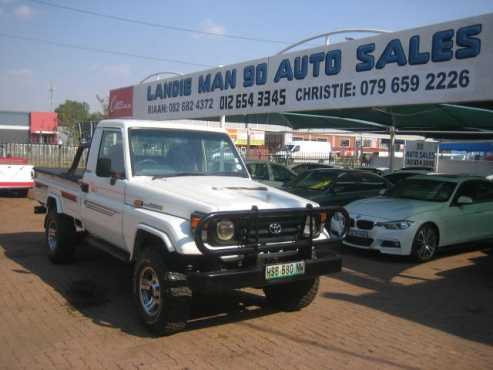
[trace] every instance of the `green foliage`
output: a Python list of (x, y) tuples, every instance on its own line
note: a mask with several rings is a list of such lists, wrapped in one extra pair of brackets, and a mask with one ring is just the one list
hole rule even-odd
[(59, 105), (55, 110), (58, 115), (60, 125), (70, 127), (68, 128), (73, 129), (76, 124), (80, 122), (81, 123), (87, 122), (91, 119), (89, 103), (67, 100), (64, 103)]

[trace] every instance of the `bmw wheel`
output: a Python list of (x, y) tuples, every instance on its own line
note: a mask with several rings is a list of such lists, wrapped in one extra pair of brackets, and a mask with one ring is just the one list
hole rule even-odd
[(425, 262), (431, 260), (435, 255), (438, 245), (439, 238), (438, 235), (438, 231), (434, 225), (430, 224), (425, 224), (419, 228), (414, 238), (412, 249), (412, 256), (419, 262)]

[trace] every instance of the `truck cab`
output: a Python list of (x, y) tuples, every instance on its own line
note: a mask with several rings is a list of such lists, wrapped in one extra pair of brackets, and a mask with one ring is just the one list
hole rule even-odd
[[(341, 259), (330, 251), (330, 247), (340, 242), (329, 237), (324, 230), (324, 223), (347, 216), (341, 208), (322, 208), (310, 201), (253, 181), (240, 155), (225, 130), (162, 122), (125, 120), (105, 120), (98, 125), (90, 145), (81, 147), (70, 170), (34, 168), (35, 184), (33, 195), (41, 204), (35, 209), (39, 213), (46, 212), (45, 233), (48, 255), (54, 263), (72, 261), (76, 244), (80, 249), (89, 243), (134, 266), (133, 290), (138, 309), (145, 324), (157, 333), (168, 334), (185, 327), (192, 292), (249, 287), (263, 288), (268, 300), (278, 307), (289, 310), (302, 308), (314, 300), (318, 287), (319, 276), (341, 270)], [(87, 164), (82, 169), (79, 164), (84, 158)]]

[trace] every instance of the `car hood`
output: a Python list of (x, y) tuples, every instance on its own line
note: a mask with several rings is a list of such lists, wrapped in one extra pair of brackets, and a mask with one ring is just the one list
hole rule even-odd
[(351, 203), (346, 206), (347, 211), (354, 217), (354, 215), (368, 216), (373, 220), (378, 219), (387, 221), (409, 219), (416, 215), (437, 210), (443, 207), (445, 203), (432, 202), (407, 199), (400, 199), (381, 196), (359, 200)]
[(127, 192), (129, 200), (136, 199), (142, 199), (145, 204), (152, 204), (157, 211), (160, 206), (164, 212), (181, 217), (188, 218), (192, 212), (198, 211), (207, 213), (217, 211), (240, 210), (248, 210), (255, 206), (261, 209), (290, 208), (305, 207), (309, 202), (317, 207), (318, 204), (247, 178), (208, 176), (185, 176), (162, 178), (153, 180), (148, 177), (132, 181)]

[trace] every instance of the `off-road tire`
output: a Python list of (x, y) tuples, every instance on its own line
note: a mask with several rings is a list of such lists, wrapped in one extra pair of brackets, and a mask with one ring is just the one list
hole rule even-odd
[(57, 213), (55, 209), (51, 208), (48, 212), (45, 221), (45, 243), (49, 259), (54, 263), (58, 264), (70, 262), (73, 260), (76, 242), (76, 232), (73, 219), (66, 215)]
[[(420, 263), (429, 261), (434, 258), (438, 248), (439, 238), (439, 233), (436, 227), (432, 224), (426, 223), (419, 228), (416, 233), (414, 238), (411, 252), (411, 256), (413, 260)], [(425, 247), (423, 244), (423, 239), (426, 245)]]
[(317, 295), (319, 287), (319, 277), (310, 279), (283, 284), (268, 286), (263, 289), (268, 302), (275, 308), (285, 311), (294, 311), (299, 310), (311, 304)]
[[(164, 258), (163, 254), (159, 252), (159, 246), (153, 246), (145, 249), (139, 256), (134, 266), (133, 281), (133, 293), (136, 305), (143, 323), (148, 327), (150, 331), (159, 336), (172, 334), (184, 329), (190, 314), (190, 309), (192, 293), (190, 289), (187, 285), (186, 277), (181, 274), (169, 271), (164, 262)], [(143, 298), (146, 293), (141, 291), (141, 282), (146, 272), (151, 270), (155, 273), (159, 286), (159, 304), (155, 313), (146, 309)], [(171, 279), (171, 273), (174, 279)]]

